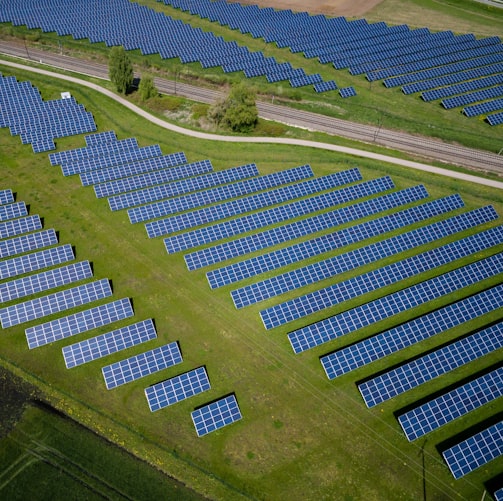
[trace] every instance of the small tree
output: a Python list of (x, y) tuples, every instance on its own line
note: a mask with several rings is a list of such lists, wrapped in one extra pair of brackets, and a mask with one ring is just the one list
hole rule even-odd
[(153, 97), (158, 97), (158, 92), (155, 86), (153, 77), (150, 75), (146, 75), (141, 77), (138, 89), (139, 94), (142, 101), (145, 101)]
[(218, 125), (222, 124), (235, 132), (250, 132), (255, 126), (258, 119), (258, 113), (255, 101), (255, 93), (242, 82), (233, 86), (225, 99), (217, 101), (209, 110), (208, 117)]
[(134, 74), (132, 64), (129, 59), (123, 46), (116, 46), (111, 49), (109, 60), (109, 77), (119, 93), (125, 94), (127, 92), (133, 81)]

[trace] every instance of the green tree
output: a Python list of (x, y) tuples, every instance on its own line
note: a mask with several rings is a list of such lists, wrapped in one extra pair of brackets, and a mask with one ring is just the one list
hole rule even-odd
[(158, 91), (155, 86), (153, 77), (150, 75), (146, 75), (141, 77), (138, 89), (139, 94), (142, 101), (145, 101), (153, 97), (158, 97)]
[(230, 129), (235, 132), (240, 132), (244, 133), (249, 132), (257, 125), (258, 113), (255, 100), (256, 98), (255, 92), (243, 83), (240, 83), (233, 86), (225, 99), (217, 101), (209, 110), (208, 117), (218, 125), (222, 125)]
[(116, 46), (111, 49), (109, 60), (109, 77), (119, 93), (125, 94), (127, 92), (133, 81), (134, 74), (132, 64), (127, 55), (123, 46)]

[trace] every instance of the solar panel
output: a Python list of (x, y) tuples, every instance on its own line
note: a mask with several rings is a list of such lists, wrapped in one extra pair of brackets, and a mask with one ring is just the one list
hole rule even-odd
[(373, 301), (300, 329), (289, 334), (288, 336), (295, 353), (299, 353), (369, 325), (440, 297), (496, 275), (500, 272), (503, 259), (503, 252), (462, 267)]
[(42, 229), (42, 224), (39, 215), (32, 215), (21, 218), (7, 221), (0, 223), (0, 239), (6, 238), (37, 230)]
[(84, 364), (111, 354), (143, 343), (156, 338), (157, 336), (154, 324), (151, 318), (109, 332), (62, 348), (62, 351), (66, 366), (69, 369)]
[[(87, 186), (110, 181), (170, 167), (186, 164), (187, 160), (184, 152), (175, 153), (120, 165), (113, 167), (103, 168), (96, 171), (90, 171), (79, 174), (83, 186)], [(181, 167), (173, 172), (173, 178), (189, 176)]]
[(499, 110), (503, 109), (503, 98), (481, 103), (465, 107), (462, 111), (466, 116), (471, 117), (489, 113)]
[(328, 378), (332, 379), (370, 363), (437, 334), (493, 311), (503, 306), (503, 286), (497, 286), (483, 292), (467, 298), (403, 324), (362, 341), (327, 355), (320, 359)]
[(314, 90), (318, 93), (325, 92), (333, 90), (337, 90), (337, 85), (335, 81), (333, 80), (329, 80), (331, 81), (327, 81), (316, 83), (314, 85)]
[[(200, 268), (282, 243), (305, 236), (374, 214), (415, 201), (429, 196), (424, 186), (416, 186), (401, 191), (392, 193), (353, 204), (349, 206), (333, 210), (257, 233), (211, 247), (193, 252), (184, 256), (188, 270), (192, 270)], [(215, 280), (211, 279), (211, 283), (216, 285), (220, 278), (215, 275)]]
[(5, 190), (0, 190), (0, 205), (9, 204), (14, 202), (14, 198), (13, 193), (11, 189), (3, 189)]
[(417, 407), (405, 413), (398, 416), (399, 423), (409, 441), (413, 441), (438, 428), (482, 406), (495, 400), (503, 395), (503, 366), (475, 379)]
[(116, 135), (114, 131), (106, 131), (98, 133), (83, 136), (85, 140), (87, 146), (92, 146), (101, 143), (105, 143), (112, 142), (117, 140)]
[(204, 366), (198, 368), (148, 387), (144, 390), (151, 412), (154, 412), (163, 408), (210, 389), (210, 383)]
[(71, 245), (67, 244), (62, 246), (55, 247), (17, 257), (0, 262), (0, 280), (16, 276), (66, 262), (74, 259), (74, 254)]
[(442, 454), (452, 474), (456, 479), (460, 478), (503, 454), (503, 421), (500, 421), (450, 448), (442, 452)]
[(496, 350), (503, 347), (503, 321), (490, 327), (484, 329), (405, 364), (359, 384), (358, 388), (366, 404), (370, 408), (416, 387)]
[(503, 487), (493, 492), (493, 496), (495, 501), (503, 501)]
[(342, 98), (346, 98), (356, 96), (357, 94), (355, 90), (352, 86), (348, 87), (342, 88), (339, 89), (339, 93)]
[(393, 183), (390, 178), (386, 177), (362, 183), (335, 191), (318, 195), (312, 197), (241, 217), (228, 221), (167, 238), (164, 241), (167, 252), (172, 253), (201, 245), (242, 233), (285, 221), (339, 204), (374, 194), (393, 187)]
[(29, 349), (35, 348), (103, 326), (135, 315), (129, 298), (124, 298), (119, 300), (82, 311), (25, 329), (25, 333)]
[(0, 283), (0, 303), (11, 301), (15, 299), (19, 299), (27, 296), (59, 287), (92, 277), (93, 273), (89, 261), (82, 261), (58, 268), (6, 282)]
[(491, 115), (487, 115), (486, 119), (491, 126), (495, 126), (498, 125), (503, 124), (503, 112), (502, 112)]
[(177, 342), (173, 342), (154, 349), (101, 368), (107, 389), (111, 389), (162, 370), (182, 362), (182, 356)]
[(24, 202), (18, 202), (5, 205), (0, 205), (0, 221), (4, 221), (24, 216), (28, 214), (27, 208)]
[(192, 412), (191, 415), (197, 434), (200, 437), (240, 420), (242, 417), (235, 395), (230, 395), (226, 397), (199, 408)]
[(57, 292), (53, 294), (17, 304), (0, 309), (0, 321), (3, 328), (10, 327), (68, 309), (100, 299), (111, 296), (112, 293), (108, 279), (103, 279), (98, 281), (89, 283), (69, 289)]
[[(180, 166), (153, 170), (128, 177), (117, 179), (104, 183), (95, 185), (94, 190), (97, 197), (101, 198), (109, 196), (119, 195), (110, 199), (113, 203), (109, 204), (112, 210), (116, 210), (151, 201), (146, 194), (150, 190), (141, 190), (140, 189), (184, 179), (190, 176), (195, 176), (212, 172), (213, 168), (210, 160), (203, 160)], [(127, 199), (128, 196), (137, 197), (138, 202), (121, 203), (117, 203), (118, 200)], [(139, 190), (129, 194), (126, 193), (134, 190)], [(170, 184), (165, 186), (169, 189)]]
[[(501, 244), (503, 240), (503, 225), (488, 230), (402, 260), (341, 282), (273, 306), (259, 312), (266, 329), (271, 329), (370, 292), (404, 280), (470, 255)], [(330, 276), (332, 271), (338, 273), (325, 262), (313, 269), (309, 268), (306, 273), (313, 272), (313, 280), (321, 280)], [(304, 284), (302, 280), (308, 281), (303, 277), (297, 277), (299, 287)], [(291, 288), (297, 286), (297, 281), (293, 280)], [(284, 289), (280, 289), (277, 293), (282, 293)], [(284, 287), (289, 290), (288, 284)]]
[(225, 201), (233, 198), (247, 195), (295, 181), (302, 180), (313, 175), (310, 166), (304, 166), (299, 168), (289, 169), (262, 176), (255, 177), (215, 187), (209, 189), (187, 194), (157, 203), (136, 208), (128, 211), (129, 218), (131, 223), (137, 223), (191, 209), (196, 209), (213, 203)]
[[(336, 256), (251, 284), (231, 292), (232, 298), (237, 309), (331, 277), (359, 267), (436, 240), (482, 223), (474, 212), (465, 214), (424, 227)], [(308, 248), (314, 248), (313, 252), (301, 252), (306, 246), (307, 242), (283, 250), (289, 254), (288, 258), (282, 261), (276, 257), (277, 252), (273, 258), (278, 266), (287, 264), (319, 254), (334, 248), (330, 245), (325, 247), (322, 243), (326, 240), (333, 241), (332, 234), (325, 237), (320, 237), (309, 242)], [(365, 238), (384, 233), (385, 229), (389, 231), (394, 228), (381, 226), (377, 219), (375, 226), (379, 226), (383, 229), (374, 233), (369, 232)], [(270, 266), (265, 269), (261, 265), (259, 272), (270, 271)], [(350, 228), (351, 234), (358, 234), (358, 229)], [(234, 273), (234, 280), (241, 275)], [(416, 221), (410, 219), (410, 224)], [(416, 259), (422, 259), (420, 254)], [(468, 240), (462, 244), (469, 244)], [(290, 258), (291, 254), (296, 257)]]
[(40, 232), (24, 235), (7, 240), (0, 241), (0, 258), (4, 258), (45, 247), (58, 243), (57, 233), (52, 229), (44, 230)]
[(444, 99), (440, 102), (444, 108), (449, 109), (456, 107), (463, 106), (480, 101), (493, 98), (500, 98), (503, 94), (503, 85), (499, 85), (494, 87), (460, 95), (450, 98)]

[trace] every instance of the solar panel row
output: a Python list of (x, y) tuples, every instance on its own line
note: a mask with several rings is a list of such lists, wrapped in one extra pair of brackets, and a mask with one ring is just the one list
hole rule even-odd
[(115, 141), (117, 139), (116, 135), (114, 131), (110, 130), (111, 131), (105, 131), (103, 132), (86, 135), (84, 137), (87, 146), (91, 146), (102, 143), (106, 143)]
[(29, 349), (39, 347), (63, 339), (130, 317), (134, 315), (133, 309), (129, 298), (125, 298), (101, 305), (44, 323), (27, 328), (25, 333)]
[[(488, 113), (498, 110), (503, 109), (503, 98), (499, 99), (493, 100), (486, 102), (465, 107), (462, 111), (466, 116), (470, 117)], [(494, 118), (491, 117), (492, 126), (494, 124)]]
[(285, 221), (339, 204), (374, 194), (392, 188), (394, 184), (388, 176), (327, 193), (324, 193), (277, 207), (248, 215), (218, 224), (206, 226), (203, 228), (166, 238), (164, 242), (167, 252), (171, 253), (195, 247), (242, 233)]
[(441, 297), (501, 273), (501, 264), (503, 260), (503, 252), (451, 271), (357, 307), (295, 331), (288, 335), (290, 342), (296, 354), (380, 321), (413, 308), (433, 299)]
[[(266, 329), (271, 329), (363, 295), (367, 293), (405, 280), (454, 261), (474, 254), (503, 243), (503, 225), (430, 250), (352, 278), (265, 309), (260, 312), (261, 317)], [(317, 281), (331, 276), (331, 272), (338, 273), (324, 262), (322, 265), (308, 270), (303, 269), (296, 277), (300, 286), (311, 281)], [(276, 294), (282, 293), (283, 289), (279, 289)], [(298, 284), (294, 280), (292, 288)], [(253, 301), (248, 296), (245, 301)], [(355, 264), (358, 266), (358, 258)], [(289, 287), (285, 286), (286, 291)]]
[(399, 423), (409, 441), (413, 441), (438, 428), (486, 404), (495, 400), (503, 395), (503, 366), (488, 373), (474, 379), (465, 384), (458, 387), (405, 413), (398, 416)]
[(200, 437), (240, 420), (242, 417), (235, 395), (231, 395), (199, 408), (192, 412), (191, 415), (197, 434)]
[(486, 117), (487, 120), (490, 125), (493, 126), (499, 125), (503, 123), (503, 112), (502, 112), (491, 115), (490, 115)]
[(21, 218), (7, 221), (0, 223), (0, 239), (2, 239), (41, 229), (42, 225), (39, 215), (32, 215)]
[(333, 379), (358, 368), (440, 333), (491, 312), (496, 311), (503, 306), (503, 286), (500, 285), (469, 297), (400, 325), (394, 328), (342, 349), (321, 357), (320, 361), (329, 379)]
[(370, 408), (444, 374), (496, 350), (503, 347), (503, 321), (432, 352), (373, 378), (358, 385), (359, 390), (366, 404)]
[(10, 239), (0, 241), (0, 258), (4, 258), (53, 245), (58, 243), (57, 233), (52, 229), (24, 235)]
[(14, 197), (13, 193), (11, 189), (2, 189), (4, 190), (0, 190), (0, 205), (8, 204), (14, 202)]
[(69, 369), (84, 364), (111, 354), (140, 344), (156, 338), (157, 336), (154, 324), (150, 318), (115, 330), (62, 348), (62, 351), (66, 366)]
[(443, 99), (441, 103), (444, 108), (449, 109), (456, 107), (463, 106), (480, 101), (489, 99), (494, 98), (501, 98), (503, 95), (503, 85), (498, 85), (490, 88), (468, 93), (457, 96), (451, 98)]
[(6, 205), (0, 205), (0, 221), (4, 221), (28, 215), (27, 207), (24, 202), (16, 202)]

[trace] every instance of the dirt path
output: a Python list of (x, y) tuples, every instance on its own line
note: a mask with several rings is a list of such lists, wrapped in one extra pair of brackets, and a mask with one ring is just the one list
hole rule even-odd
[(290, 9), (297, 12), (306, 11), (312, 14), (324, 14), (329, 16), (358, 17), (362, 16), (384, 0), (311, 0), (307, 2), (304, 0), (238, 0), (242, 4), (251, 4), (258, 5), (262, 7), (272, 7), (278, 9)]

